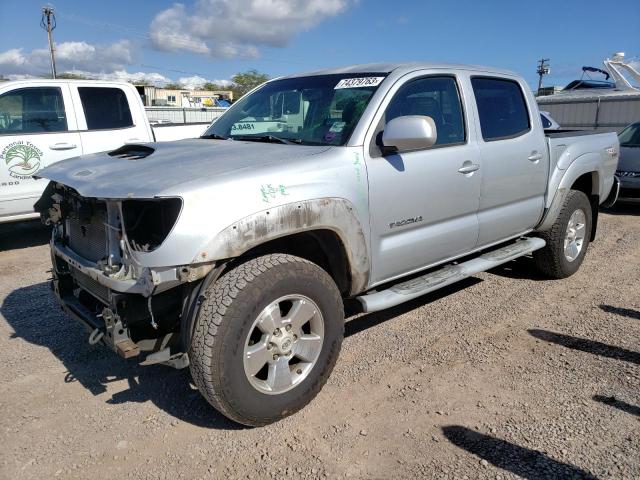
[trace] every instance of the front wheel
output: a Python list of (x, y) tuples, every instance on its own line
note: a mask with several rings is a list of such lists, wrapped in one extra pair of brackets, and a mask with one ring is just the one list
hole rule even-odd
[(191, 373), (201, 393), (219, 411), (236, 422), (251, 426), (259, 426), (274, 422), (296, 412), (312, 400), (325, 383), (337, 359), (344, 333), (344, 313), (341, 295), (331, 277), (320, 267), (301, 258), (282, 254), (272, 254), (249, 260), (230, 270), (209, 288), (196, 320), (196, 326), (190, 348)]
[(578, 270), (584, 259), (590, 240), (592, 224), (592, 214), (591, 205), (587, 196), (582, 191), (570, 190), (555, 222), (549, 230), (540, 233), (540, 237), (544, 239), (547, 243), (545, 247), (532, 253), (537, 269), (551, 278), (560, 279), (571, 276)]

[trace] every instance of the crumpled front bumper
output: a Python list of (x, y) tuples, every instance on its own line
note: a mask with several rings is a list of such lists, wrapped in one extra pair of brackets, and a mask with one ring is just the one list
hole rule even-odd
[[(178, 267), (158, 269), (143, 269), (139, 278), (113, 278), (101, 271), (96, 264), (81, 257), (59, 241), (51, 240), (51, 253), (53, 268), (52, 288), (63, 310), (71, 317), (83, 324), (91, 333), (89, 340), (90, 344), (102, 343), (124, 358), (136, 357), (143, 352), (148, 353), (143, 364), (164, 363), (180, 368), (185, 366), (185, 358), (178, 361), (179, 333), (176, 326), (181, 318), (180, 309), (186, 292), (190, 291), (189, 287), (179, 287), (189, 281), (189, 270)], [(167, 317), (167, 298), (176, 305)]]

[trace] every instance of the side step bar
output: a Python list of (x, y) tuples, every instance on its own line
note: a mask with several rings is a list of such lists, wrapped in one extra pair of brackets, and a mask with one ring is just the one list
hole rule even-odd
[(513, 243), (495, 250), (490, 251), (472, 259), (458, 264), (450, 264), (439, 269), (404, 282), (396, 284), (385, 290), (367, 294), (357, 297), (362, 305), (365, 312), (374, 312), (395, 306), (449, 285), (473, 275), (493, 268), (544, 247), (546, 243), (543, 239), (532, 237), (517, 241)]

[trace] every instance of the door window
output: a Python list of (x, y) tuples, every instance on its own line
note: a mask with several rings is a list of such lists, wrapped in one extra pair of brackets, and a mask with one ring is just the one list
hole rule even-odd
[(124, 91), (118, 88), (98, 87), (79, 87), (78, 89), (87, 124), (87, 129), (92, 130), (126, 128), (133, 126), (133, 122), (128, 102)]
[(545, 115), (541, 114), (540, 115), (542, 123), (544, 129), (547, 129), (551, 127), (552, 125), (552, 124), (548, 118)]
[(503, 79), (475, 77), (471, 80), (478, 109), (483, 140), (490, 141), (512, 138), (522, 135), (530, 130), (530, 122), (527, 108), (523, 93), (517, 82)]
[(51, 132), (62, 132), (68, 130), (67, 122), (61, 89), (56, 87), (31, 87), (13, 90), (0, 96), (0, 134), (17, 134)]
[(411, 115), (422, 115), (432, 117), (437, 129), (437, 137), (436, 146), (443, 146), (464, 143), (465, 139), (465, 128), (461, 100), (456, 82), (453, 77), (427, 77), (408, 82), (400, 88), (387, 108), (385, 115), (385, 123), (396, 117)]

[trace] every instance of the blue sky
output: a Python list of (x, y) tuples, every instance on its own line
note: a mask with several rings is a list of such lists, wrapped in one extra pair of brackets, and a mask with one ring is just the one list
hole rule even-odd
[[(640, 58), (640, 0), (619, 0), (608, 7), (602, 0), (520, 2), (508, 1), (453, 0), (448, 2), (397, 0), (392, 2), (376, 0), (203, 0), (176, 6), (175, 2), (158, 0), (152, 2), (111, 0), (107, 2), (59, 0), (54, 2), (58, 24), (53, 36), (60, 49), (62, 69), (107, 74), (116, 71), (132, 73), (159, 74), (158, 78), (174, 80), (196, 76), (208, 79), (227, 79), (237, 72), (255, 68), (272, 76), (329, 66), (380, 61), (421, 60), (484, 64), (507, 68), (522, 74), (532, 84), (537, 83), (536, 64), (540, 57), (550, 58), (552, 72), (544, 83), (560, 85), (580, 76), (581, 65), (600, 66), (603, 59), (616, 51), (625, 51), (628, 58)], [(0, 75), (46, 73), (46, 34), (39, 26), (42, 1), (20, 0), (0, 0)]]

